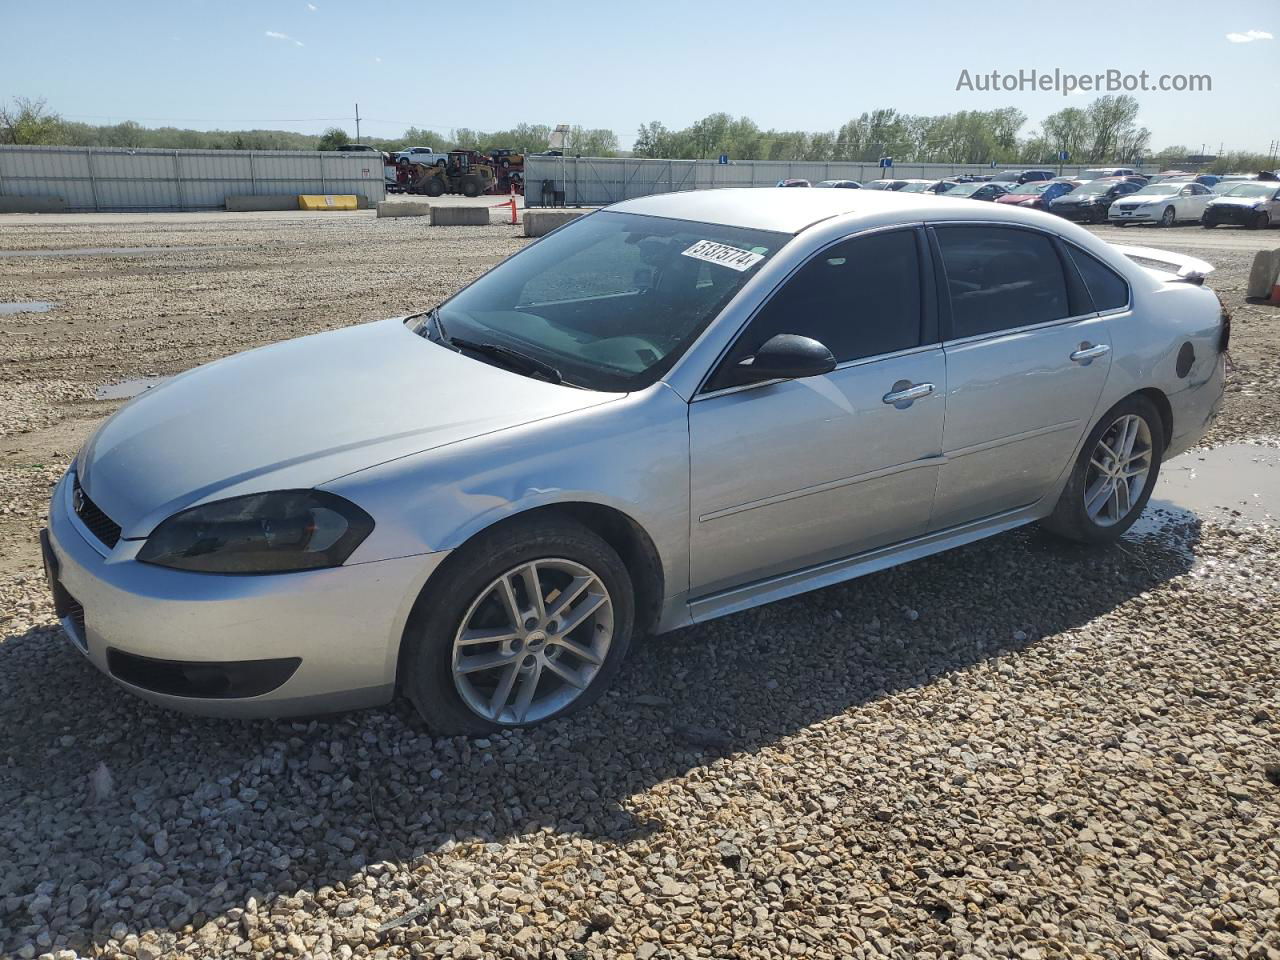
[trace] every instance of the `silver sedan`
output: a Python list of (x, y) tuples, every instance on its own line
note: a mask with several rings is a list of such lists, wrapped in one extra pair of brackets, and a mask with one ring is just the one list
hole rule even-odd
[(630, 200), (584, 217), (541, 239), (430, 311), (267, 346), (192, 370), (130, 402), (96, 430), (54, 492), (43, 546), (57, 611), (70, 638), (95, 666), (138, 695), (183, 710), (229, 716), (289, 715), (372, 706), (404, 693), (437, 731), (470, 734), (543, 721), (590, 704), (608, 686), (635, 635), (662, 632), (838, 582), (1033, 522), (1074, 540), (1099, 543), (1118, 538), (1144, 509), (1162, 462), (1199, 441), (1221, 399), (1229, 320), (1203, 279), (1210, 265), (1148, 248), (1117, 249), (1058, 217), (1001, 205), (880, 191), (707, 190)]

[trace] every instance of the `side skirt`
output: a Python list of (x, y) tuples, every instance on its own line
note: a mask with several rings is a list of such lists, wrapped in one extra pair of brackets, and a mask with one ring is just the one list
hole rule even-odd
[(839, 559), (692, 599), (687, 603), (691, 622), (698, 623), (832, 585), (951, 549), (1033, 522), (1047, 514), (1042, 500), (1034, 504), (853, 556)]

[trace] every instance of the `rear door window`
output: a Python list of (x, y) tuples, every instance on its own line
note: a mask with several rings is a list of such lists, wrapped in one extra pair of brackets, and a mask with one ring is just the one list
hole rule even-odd
[(1046, 235), (1027, 230), (999, 227), (971, 226), (939, 226), (935, 230), (950, 299), (952, 322), (951, 339), (961, 339), (1065, 318), (1071, 315), (1065, 274), (1055, 246)]

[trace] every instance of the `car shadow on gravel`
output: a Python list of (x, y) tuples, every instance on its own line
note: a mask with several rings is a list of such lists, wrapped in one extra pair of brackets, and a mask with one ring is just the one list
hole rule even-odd
[[(638, 795), (729, 753), (764, 749), (804, 727), (852, 711), (1038, 643), (1070, 643), (1070, 631), (1190, 570), (1200, 527), (1190, 515), (1173, 515), (1109, 548), (1073, 548), (1031, 527), (845, 584), (637, 644), (613, 691), (584, 714), (528, 731), (478, 741), (432, 737), (404, 705), (311, 722), (228, 722), (184, 717), (126, 696), (93, 670), (51, 624), (4, 638), (0, 650), (0, 863), (0, 955), (27, 943), (84, 950), (103, 945), (117, 923), (131, 931), (195, 929), (247, 900), (336, 887), (339, 901), (365, 894), (352, 880), (363, 869), (395, 869), (549, 829), (625, 846), (662, 825), (647, 819)], [(446, 891), (419, 889), (423, 899)]]

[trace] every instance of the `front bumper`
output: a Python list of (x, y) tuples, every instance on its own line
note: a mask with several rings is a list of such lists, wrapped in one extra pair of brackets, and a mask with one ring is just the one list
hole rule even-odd
[[(135, 694), (163, 705), (194, 714), (245, 718), (326, 713), (382, 704), (393, 695), (400, 640), (410, 611), (423, 585), (447, 553), (436, 553), (298, 573), (250, 576), (199, 574), (140, 563), (134, 558), (143, 541), (122, 540), (111, 550), (95, 538), (71, 511), (69, 473), (56, 487), (50, 509), (45, 566), (52, 568), (58, 618), (74, 643), (96, 667)], [(199, 691), (212, 695), (175, 695), (174, 690)], [(184, 686), (178, 674), (195, 678)]]
[(1164, 210), (1156, 211), (1137, 209), (1118, 209), (1113, 206), (1108, 213), (1109, 222), (1140, 223), (1158, 223)]
[(1236, 205), (1225, 205), (1217, 207), (1208, 206), (1202, 216), (1202, 222), (1216, 225), (1223, 224), (1230, 224), (1246, 226), (1252, 226), (1259, 219), (1259, 211), (1253, 208)]
[(1096, 206), (1080, 206), (1062, 207), (1057, 205), (1049, 207), (1052, 213), (1074, 222), (1098, 222), (1107, 218), (1107, 211), (1103, 208)]

